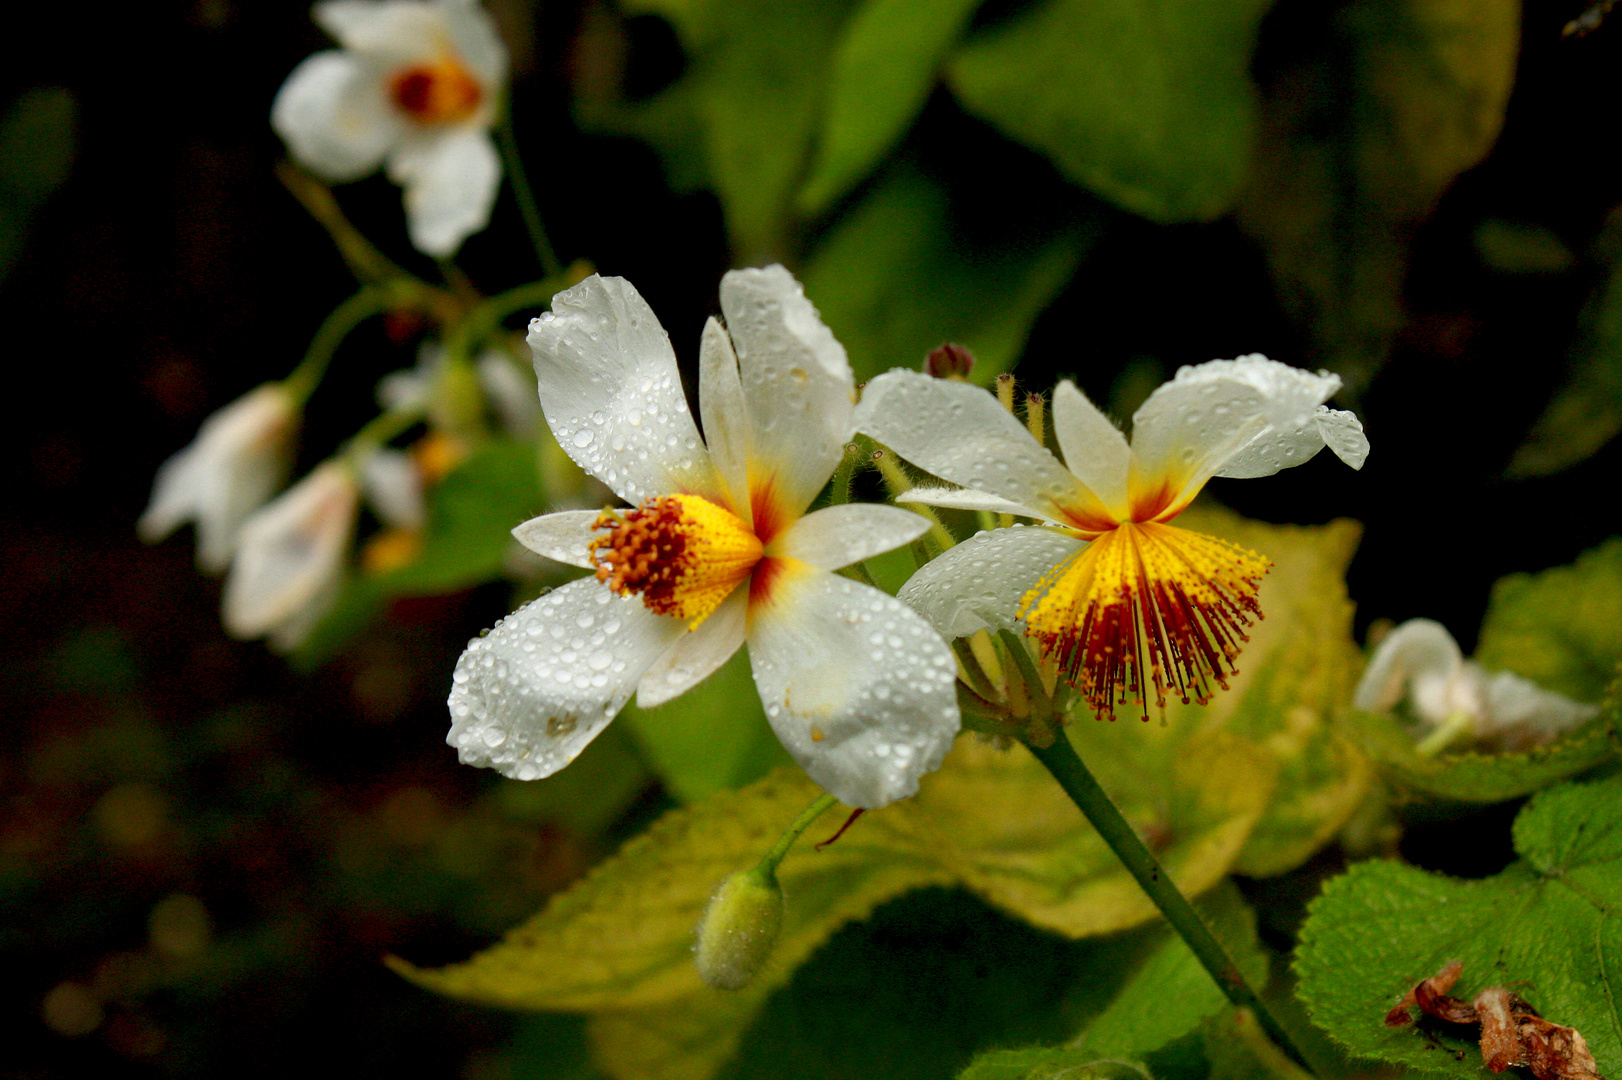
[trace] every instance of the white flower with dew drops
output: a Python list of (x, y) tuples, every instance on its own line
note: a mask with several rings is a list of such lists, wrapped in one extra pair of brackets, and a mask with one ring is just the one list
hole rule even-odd
[(450, 257), (467, 236), (486, 227), (501, 179), (501, 164), (490, 133), (505, 86), (508, 57), (491, 18), (474, 0), (327, 0), (314, 6), (314, 18), (342, 47), (314, 54), (295, 68), (273, 101), (271, 123), (296, 160), (331, 182), (356, 180), (385, 165), (390, 179), (403, 187), (410, 239), (419, 250), (436, 257)]
[(1362, 467), (1369, 445), (1355, 416), (1322, 405), (1340, 386), (1339, 380), (1252, 355), (1186, 367), (1152, 394), (1134, 416), (1131, 442), (1068, 380), (1055, 389), (1052, 416), (1063, 465), (984, 389), (906, 371), (886, 372), (867, 385), (856, 426), (927, 472), (961, 486), (916, 488), (899, 500), (1037, 518), (1045, 526), (998, 530), (951, 549), (910, 580), (901, 595), (953, 636), (1021, 625), (1102, 718), (1112, 718), (1118, 704), (1165, 705), (1168, 695), (1203, 702), (1232, 675), (1247, 629), (1260, 614), (1255, 595), (1269, 562), (1237, 545), (1169, 524), (1213, 476), (1260, 477), (1306, 461), (1325, 445), (1354, 468)]
[(745, 644), (767, 718), (785, 747), (815, 781), (848, 805), (872, 809), (914, 793), (923, 774), (936, 768), (959, 730), (954, 658), (940, 637), (921, 617), (894, 598), (831, 571), (916, 539), (926, 523), (896, 507), (850, 504), (805, 513), (840, 461), (851, 430), (854, 390), (846, 356), (788, 271), (776, 266), (728, 273), (720, 286), (725, 325), (711, 318), (701, 341), (699, 400), (706, 435), (702, 441), (686, 401), (669, 339), (637, 291), (622, 279), (594, 277), (554, 297), (552, 309), (529, 328), (543, 412), (561, 447), (630, 505), (627, 510), (555, 512), (519, 525), (514, 536), (540, 555), (598, 571), (535, 600), (471, 643), (454, 671), (449, 740), (465, 761), (523, 779), (544, 777), (567, 765), (636, 693), (643, 707), (661, 703), (694, 686)]
[(286, 478), (300, 410), (281, 383), (262, 385), (213, 414), (204, 422), (193, 442), (169, 458), (158, 471), (150, 504), (136, 524), (140, 536), (149, 543), (161, 540), (187, 521), (195, 521), (198, 564), (210, 574), (224, 571), (235, 550), (244, 521), (273, 495)]

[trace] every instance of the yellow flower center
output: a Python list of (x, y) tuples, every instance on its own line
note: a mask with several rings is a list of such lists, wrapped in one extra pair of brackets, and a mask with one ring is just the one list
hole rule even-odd
[(1169, 691), (1183, 702), (1207, 703), (1217, 686), (1226, 689), (1248, 627), (1262, 615), (1256, 599), (1260, 580), (1272, 566), (1266, 558), (1227, 541), (1158, 522), (1127, 522), (1098, 537), (1076, 555), (1057, 566), (1021, 600), (1020, 615), (1048, 658), (1055, 661), (1100, 717), (1113, 720), (1117, 704), (1144, 704), (1152, 684), (1157, 707), (1164, 707)]
[(763, 556), (763, 545), (755, 533), (736, 515), (696, 495), (674, 495), (647, 500), (630, 511), (606, 511), (595, 520), (594, 528), (606, 534), (593, 538), (588, 549), (598, 578), (621, 596), (640, 594), (645, 605), (654, 612), (686, 619), (694, 629), (738, 586), (747, 579)]
[(477, 80), (456, 60), (447, 56), (430, 63), (417, 64), (394, 72), (389, 81), (390, 97), (394, 104), (413, 121), (424, 126), (435, 126), (462, 121), (473, 115), (482, 99), (483, 91)]

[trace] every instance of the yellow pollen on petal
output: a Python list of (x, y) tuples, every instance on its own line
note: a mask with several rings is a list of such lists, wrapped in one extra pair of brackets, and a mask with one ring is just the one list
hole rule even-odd
[(1272, 566), (1266, 558), (1230, 542), (1163, 523), (1130, 521), (1100, 536), (1079, 553), (1056, 567), (1023, 598), (1019, 613), (1044, 652), (1083, 695), (1099, 718), (1114, 719), (1116, 705), (1139, 704), (1148, 720), (1146, 702), (1152, 686), (1156, 707), (1164, 707), (1169, 692), (1185, 703), (1206, 703), (1218, 687), (1226, 689), (1248, 628), (1262, 616), (1257, 601), (1260, 580)]
[(589, 558), (597, 567), (596, 578), (622, 597), (640, 594), (646, 607), (655, 612), (685, 619), (696, 629), (753, 570), (764, 552), (760, 539), (739, 517), (698, 495), (676, 495), (649, 499), (630, 511), (604, 511), (593, 524), (601, 534), (589, 542)]
[(433, 62), (417, 64), (396, 71), (389, 77), (388, 86), (390, 97), (395, 106), (415, 123), (425, 126), (435, 126), (459, 122), (473, 116), (483, 97), (483, 91), (478, 81), (453, 57), (443, 56)]

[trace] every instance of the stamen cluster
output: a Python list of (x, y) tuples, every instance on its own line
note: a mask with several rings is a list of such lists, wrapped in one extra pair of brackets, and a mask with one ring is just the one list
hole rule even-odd
[(594, 529), (606, 533), (590, 540), (587, 556), (597, 568), (595, 578), (621, 597), (640, 594), (646, 607), (655, 612), (701, 622), (745, 579), (760, 560), (763, 549), (759, 540), (737, 516), (699, 496), (679, 495), (648, 499), (630, 511), (603, 511), (592, 524)]
[(412, 65), (393, 74), (389, 81), (389, 95), (394, 104), (414, 122), (426, 126), (454, 123), (467, 119), (475, 113), (483, 97), (483, 92), (478, 81), (453, 59), (443, 58), (433, 63)]

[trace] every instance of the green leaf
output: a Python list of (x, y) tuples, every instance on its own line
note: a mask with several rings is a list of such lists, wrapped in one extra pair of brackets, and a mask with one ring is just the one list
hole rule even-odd
[(47, 198), (67, 180), (76, 154), (77, 130), (77, 102), (71, 91), (57, 87), (27, 89), (9, 105), (0, 121), (0, 282), (21, 253), (32, 218)]
[(792, 761), (767, 722), (750, 670), (746, 650), (740, 649), (726, 664), (692, 690), (651, 710), (629, 704), (622, 717), (634, 733), (642, 751), (673, 796), (683, 802), (696, 802), (718, 792), (741, 787)]
[(1613, 538), (1580, 556), (1574, 564), (1531, 574), (1511, 574), (1494, 584), (1474, 658), (1486, 668), (1510, 670), (1550, 689), (1582, 702), (1598, 702), (1616, 675), (1622, 649), (1622, 538)]
[(1498, 137), (1519, 54), (1520, 0), (1357, 0), (1328, 14), (1323, 31), (1292, 38), (1293, 51), (1280, 56), (1265, 89), (1254, 173), (1238, 210), (1239, 224), (1262, 244), (1284, 303), (1312, 331), (1318, 360), (1340, 373), (1355, 392), (1379, 366), (1402, 319), (1401, 297), (1409, 234), (1457, 175), (1483, 158)]
[(1007, 210), (995, 237), (968, 228), (944, 187), (911, 166), (899, 166), (876, 182), (864, 200), (848, 213), (813, 252), (802, 273), (806, 291), (848, 353), (858, 382), (897, 366), (917, 367), (929, 350), (949, 340), (966, 345), (977, 358), (973, 376), (983, 382), (1014, 365), (1036, 316), (1069, 280), (1084, 251), (1091, 245), (1097, 226), (1076, 217), (1074, 210), (1037, 199)]
[[(1069, 1045), (1085, 1055), (1082, 1060), (1105, 1058), (1134, 1058), (1156, 1050), (1191, 1031), (1227, 1007), (1227, 998), (1180, 938), (1162, 928), (1160, 945), (1134, 970), (1106, 1008)], [(1254, 914), (1231, 883), (1225, 883), (1197, 904), (1212, 931), (1227, 950), (1251, 986), (1260, 990), (1268, 976), (1268, 957), (1259, 944)]]
[(1232, 205), (1245, 181), (1255, 124), (1255, 93), (1247, 72), (1265, 0), (1188, 0), (1175, 4), (1145, 4), (1135, 0), (1045, 0), (1012, 22), (970, 39), (948, 66), (948, 82), (967, 109), (1050, 158), (1067, 177), (1126, 209), (1162, 223), (1215, 219)]
[(1147, 1069), (1136, 1063), (1116, 1060), (1096, 1061), (1065, 1047), (990, 1051), (980, 1056), (966, 1069), (958, 1075), (958, 1080), (1153, 1080)]
[(1359, 526), (1343, 519), (1312, 528), (1251, 522), (1207, 504), (1183, 514), (1178, 524), (1236, 542), (1269, 558), (1274, 565), (1263, 581), (1258, 601), (1266, 617), (1253, 627), (1229, 689), (1205, 707), (1172, 705), (1167, 711), (1168, 723), (1225, 730), (1272, 755), (1279, 766), (1275, 794), (1239, 856), (1235, 870), (1254, 876), (1272, 876), (1299, 865), (1337, 833), (1360, 804), (1373, 775), (1366, 754), (1342, 733), (1341, 720), (1362, 660), (1352, 636), (1353, 609), (1343, 578), (1361, 535)]
[(1622, 211), (1612, 210), (1595, 246), (1609, 266), (1605, 281), (1585, 305), (1578, 319), (1578, 335), (1568, 357), (1566, 379), (1506, 468), (1506, 475), (1517, 479), (1552, 474), (1590, 457), (1622, 430)]
[(1456, 958), (1464, 969), (1453, 995), (1468, 999), (1487, 986), (1510, 985), (1552, 1022), (1576, 1028), (1586, 1039), (1603, 1073), (1614, 1073), (1622, 1063), (1622, 1014), (1618, 1010), (1613, 961), (1622, 941), (1622, 777), (1594, 783), (1564, 785), (1535, 795), (1517, 818), (1513, 835), (1520, 860), (1492, 879), (1459, 881), (1393, 862), (1363, 862), (1330, 883), (1309, 910), (1295, 964), (1300, 979), (1299, 994), (1315, 1022), (1356, 1055), (1456, 1077), (1486, 1077), (1473, 1039), (1425, 1025), (1386, 1028), (1381, 1018), (1406, 991)]
[(821, 124), (813, 172), (798, 194), (798, 209), (809, 215), (818, 214), (871, 172), (912, 123), (928, 97), (944, 55), (958, 37), (978, 0), (867, 0), (845, 26), (833, 56), (826, 111)]
[(1203, 1042), (1204, 1054), (1210, 1064), (1209, 1080), (1313, 1080), (1313, 1076), (1293, 1063), (1263, 1031), (1252, 1013), (1248, 1010), (1229, 1010), (1206, 1025)]

